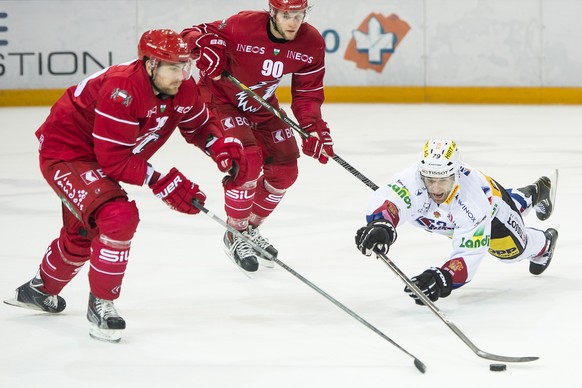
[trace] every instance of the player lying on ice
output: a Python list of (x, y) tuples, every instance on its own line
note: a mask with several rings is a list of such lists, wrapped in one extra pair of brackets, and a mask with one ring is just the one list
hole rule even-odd
[(114, 342), (119, 341), (126, 325), (113, 303), (119, 296), (129, 256), (131, 242), (139, 222), (138, 209), (134, 201), (130, 201), (120, 183), (149, 186), (155, 195), (175, 210), (189, 214), (200, 212), (192, 203), (193, 198), (203, 204), (206, 197), (200, 189), (174, 167), (164, 176), (147, 162), (164, 144), (177, 127), (186, 141), (200, 148), (216, 162), (221, 171), (231, 173), (223, 180), (225, 187), (236, 186), (245, 181), (246, 161), (241, 143), (232, 137), (224, 137), (215, 119), (201, 100), (196, 83), (191, 77), (190, 49), (178, 34), (170, 30), (150, 30), (143, 34), (138, 45), (138, 59), (132, 62), (109, 67), (89, 77), (77, 85), (68, 89), (52, 108), (49, 116), (36, 133), (40, 143), (40, 168), (45, 179), (62, 201), (62, 226), (59, 237), (51, 243), (42, 259), (37, 275), (17, 289), (15, 298), (4, 302), (12, 305), (54, 313), (62, 312), (66, 305), (59, 293), (81, 269), (86, 262), (90, 263), (88, 274), (90, 289), (87, 317), (90, 322), (91, 337)]
[[(453, 248), (448, 260), (440, 267), (432, 267), (411, 279), (432, 302), (450, 295), (451, 291), (468, 283), (474, 276), (480, 263), (488, 252), (505, 263), (513, 263), (529, 259), (529, 272), (538, 276), (547, 269), (551, 261), (558, 236), (557, 229), (550, 228), (544, 231), (524, 226), (523, 217), (534, 207), (537, 217), (542, 221), (548, 219), (552, 213), (556, 182), (544, 176), (532, 184), (519, 189), (505, 189), (492, 178), (462, 162), (460, 154), (453, 140), (429, 140), (425, 145), (420, 161), (393, 177), (390, 183), (377, 190), (369, 204), (366, 218), (368, 224), (358, 230), (355, 239), (357, 247), (364, 255), (369, 256), (376, 251), (386, 254), (397, 237), (396, 228), (405, 222), (409, 222), (428, 231), (450, 237)], [(424, 304), (407, 286), (405, 290), (419, 305)]]

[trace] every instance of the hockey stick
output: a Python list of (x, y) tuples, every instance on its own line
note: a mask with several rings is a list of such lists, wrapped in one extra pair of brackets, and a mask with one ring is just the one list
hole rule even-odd
[(411, 289), (412, 289), (422, 302), (431, 310), (478, 356), (486, 359), (505, 362), (526, 362), (538, 360), (540, 357), (516, 357), (496, 355), (491, 353), (486, 352), (480, 349), (470, 341), (466, 335), (438, 309), (430, 299), (418, 288), (416, 284), (409, 279), (386, 255), (380, 252), (375, 252), (378, 258), (379, 258)]
[[(480, 357), (493, 360), (511, 362), (524, 362), (537, 360), (539, 357), (514, 357), (500, 356), (485, 352), (479, 349), (439, 310), (436, 307), (412, 282), (389, 258), (380, 253), (379, 256), (410, 288), (419, 293), (419, 297), (448, 327)], [(222, 75), (253, 99), (288, 125), (297, 132), (304, 138), (311, 136), (305, 132), (301, 127), (282, 112), (274, 107), (231, 74), (225, 70)], [(376, 191), (379, 187), (356, 169), (336, 154), (333, 159), (339, 164), (371, 188)]]
[[(227, 71), (223, 70), (222, 76), (225, 77), (242, 91), (252, 98), (301, 135), (301, 137), (306, 138), (311, 136), (303, 130), (299, 125), (292, 120), (284, 113), (274, 107), (248, 87)], [(355, 168), (338, 155), (336, 154), (331, 158), (349, 172), (368, 186), (376, 191), (379, 187)]]
[(242, 238), (264, 257), (268, 258), (277, 264), (324, 297), (341, 309), (387, 341), (414, 359), (414, 365), (421, 373), (425, 373), (427, 367), (421, 361), (375, 327), (366, 321), (358, 315), (297, 272), (275, 257), (237, 230), (196, 201), (193, 201), (193, 205), (229, 231), (239, 237)]

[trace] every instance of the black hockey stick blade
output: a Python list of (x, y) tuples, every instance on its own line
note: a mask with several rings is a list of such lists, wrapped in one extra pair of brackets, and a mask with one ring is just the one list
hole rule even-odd
[(424, 363), (423, 363), (419, 360), (415, 358), (414, 360), (414, 364), (415, 366), (420, 372), (424, 374), (426, 371), (426, 367)]
[(378, 258), (380, 258), (409, 288), (413, 290), (420, 300), (434, 313), (460, 338), (477, 356), (490, 360), (506, 362), (528, 362), (537, 360), (540, 358), (535, 356), (517, 357), (498, 355), (486, 352), (480, 349), (470, 341), (468, 337), (436, 307), (434, 303), (418, 288), (416, 284), (409, 279), (383, 252), (375, 252)]
[[(278, 109), (277, 109), (247, 86), (227, 71), (225, 69), (221, 74), (232, 83), (249, 96), (297, 132), (301, 137), (306, 138), (310, 137), (310, 135), (304, 131), (302, 127), (288, 117), (285, 113)], [(331, 158), (349, 172), (373, 190), (377, 190), (379, 187), (372, 181), (338, 155), (336, 154)]]
[(327, 299), (352, 317), (377, 334), (403, 352), (414, 359), (414, 365), (420, 372), (425, 373), (427, 367), (420, 360), (382, 332), (344, 305), (310, 281), (294, 270), (279, 259), (261, 247), (253, 241), (249, 239), (239, 231), (214, 214), (197, 201), (193, 200), (191, 204), (232, 233), (245, 240), (253, 249), (274, 262), (297, 278), (302, 282)]

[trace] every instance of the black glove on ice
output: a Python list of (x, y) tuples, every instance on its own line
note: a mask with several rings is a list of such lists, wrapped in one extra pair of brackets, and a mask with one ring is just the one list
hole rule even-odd
[[(449, 296), (452, 290), (452, 276), (448, 271), (435, 267), (431, 267), (419, 275), (412, 278), (411, 279), (417, 286), (431, 301), (435, 302), (441, 297), (445, 297)], [(403, 291), (408, 293), (410, 297), (414, 299), (416, 304), (421, 305), (425, 305), (416, 294), (407, 285)]]

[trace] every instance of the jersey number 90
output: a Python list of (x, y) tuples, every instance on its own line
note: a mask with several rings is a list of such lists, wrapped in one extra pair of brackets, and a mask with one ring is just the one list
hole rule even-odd
[(271, 76), (275, 78), (280, 78), (283, 74), (283, 70), (284, 66), (282, 62), (278, 61), (275, 62), (269, 59), (268, 59), (263, 62), (262, 72), (260, 73), (264, 76)]

